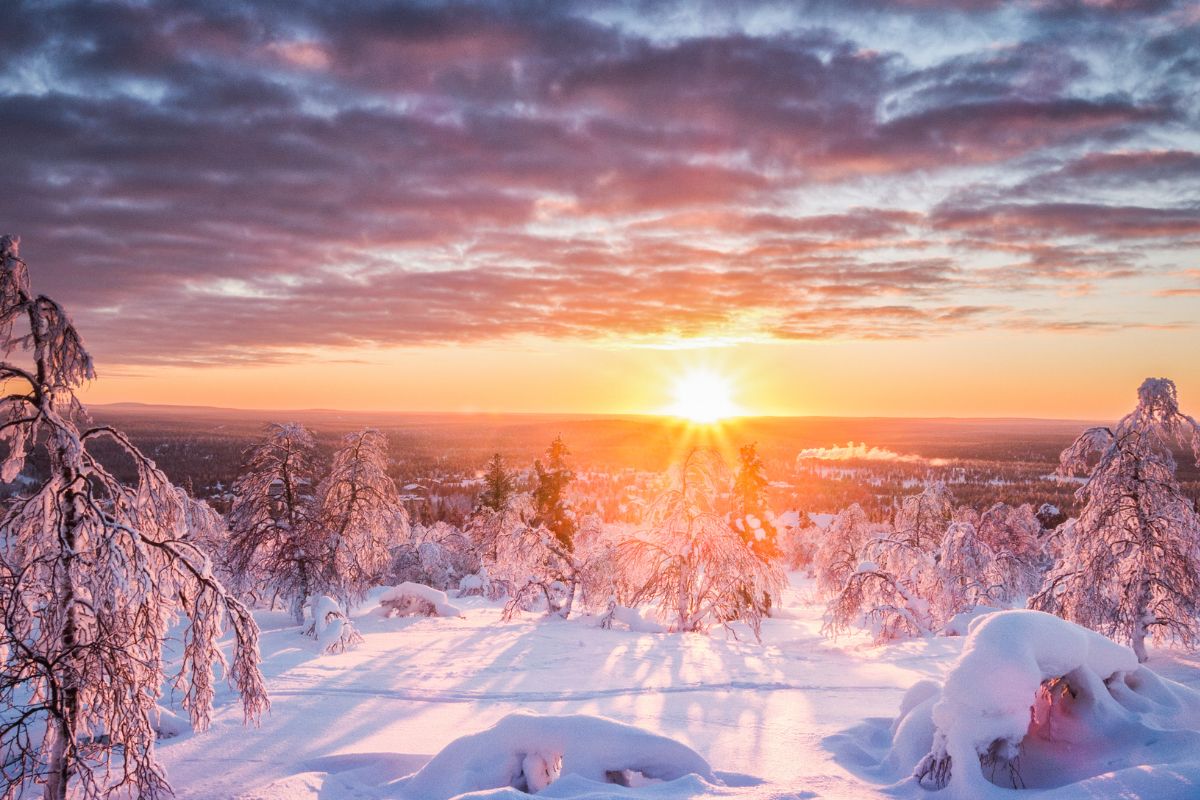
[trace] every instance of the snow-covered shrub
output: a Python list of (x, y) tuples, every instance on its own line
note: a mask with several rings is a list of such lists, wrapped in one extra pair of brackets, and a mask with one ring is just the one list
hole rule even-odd
[(598, 792), (611, 785), (624, 786), (638, 780), (673, 781), (693, 774), (714, 785), (720, 783), (703, 757), (679, 742), (642, 729), (600, 717), (584, 715), (546, 716), (522, 712), (507, 715), (488, 729), (461, 737), (448, 744), (420, 770), (402, 781), (400, 789), (407, 800), (441, 800), (469, 793), (505, 788), (533, 794), (544, 790), (555, 781), (568, 776), (595, 784)]
[(1059, 557), (1039, 593), (1031, 599), (1030, 606), (1052, 612), (1125, 642), (1130, 642), (1140, 661), (1146, 660), (1146, 637), (1159, 641), (1174, 640), (1192, 648), (1200, 639), (1200, 517), (1193, 502), (1185, 496), (1175, 478), (1176, 463), (1172, 454), (1172, 445), (1189, 448), (1194, 460), (1200, 463), (1200, 424), (1179, 411), (1175, 385), (1168, 379), (1146, 379), (1138, 390), (1139, 405), (1113, 428), (1090, 428), (1060, 455), (1060, 475), (1067, 476), (1088, 471), (1088, 479), (1075, 495), (1084, 505), (1075, 524), (1060, 528)]
[(372, 594), (379, 602), (381, 615), (385, 617), (398, 616), (428, 616), (461, 617), (462, 613), (459, 608), (450, 603), (445, 593), (424, 585), (408, 582), (391, 587), (385, 587)]
[(312, 623), (305, 633), (323, 644), (324, 652), (333, 654), (342, 652), (362, 642), (363, 638), (336, 600), (328, 596), (321, 596), (315, 600), (312, 606)]
[(1151, 752), (1164, 761), (1200, 746), (1200, 693), (1162, 679), (1139, 664), (1135, 652), (1092, 631), (1043, 612), (1019, 610), (990, 614), (974, 622), (962, 653), (936, 696), (925, 690), (896, 723), (894, 749), (911, 755), (930, 728), (918, 720), (906, 726), (902, 718), (927, 713), (933, 728), (928, 754), (916, 765), (915, 776), (928, 788), (948, 787), (952, 798), (1006, 797), (995, 788), (1051, 788), (1129, 766), (1146, 764)]
[(716, 497), (729, 486), (728, 469), (718, 452), (697, 448), (670, 471), (667, 489), (658, 496), (648, 511), (648, 529), (620, 543), (619, 557), (623, 572), (635, 588), (630, 605), (649, 603), (658, 607), (661, 616), (676, 632), (703, 631), (717, 623), (725, 625), (738, 620), (748, 623), (757, 637), (767, 604), (763, 599), (778, 596), (787, 579), (778, 563), (762, 560), (715, 509)]
[(466, 575), (460, 579), (457, 593), (458, 597), (480, 596), (493, 601), (505, 596), (505, 587), (499, 582), (492, 580), (486, 567), (481, 567), (478, 571), (472, 574)]
[(480, 560), (468, 537), (456, 527), (445, 522), (440, 521), (428, 526), (413, 526), (409, 540), (392, 548), (392, 561), (387, 580), (392, 584), (406, 581), (424, 584), (445, 591), (458, 586), (463, 577), (480, 572)]

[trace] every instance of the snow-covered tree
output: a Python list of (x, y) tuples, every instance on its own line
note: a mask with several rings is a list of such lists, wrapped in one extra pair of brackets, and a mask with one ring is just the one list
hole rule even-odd
[(359, 598), (366, 589), (382, 577), (390, 563), (390, 544), (410, 538), (408, 515), (401, 501), (395, 484), (387, 473), (387, 441), (378, 429), (367, 428), (346, 435), (341, 446), (333, 455), (330, 471), (318, 488), (316, 517), (324, 555), (320, 580), (322, 589), (339, 597), (346, 603)]
[(1027, 583), (1026, 573), (1020, 561), (1003, 547), (994, 546), (984, 537), (982, 529), (969, 522), (952, 522), (947, 530), (936, 558), (936, 582), (942, 593), (934, 596), (932, 602), (939, 620), (943, 625), (956, 614), (981, 606), (1006, 606), (1022, 591)]
[(766, 491), (769, 483), (763, 463), (754, 443), (740, 447), (738, 468), (733, 483), (733, 509), (732, 524), (754, 552), (765, 560), (778, 559), (782, 555), (778, 540), (778, 532), (774, 515), (769, 505)]
[(636, 588), (633, 602), (654, 604), (676, 632), (702, 631), (718, 623), (727, 625), (736, 620), (746, 621), (758, 636), (764, 608), (752, 598), (778, 595), (787, 580), (779, 564), (760, 559), (717, 509), (717, 499), (730, 485), (729, 469), (720, 455), (714, 450), (697, 448), (670, 470), (667, 488), (657, 497), (648, 510), (646, 531), (619, 544), (623, 570)]
[[(509, 588), (509, 601), (503, 614), (508, 619), (521, 610), (526, 610), (544, 602), (547, 614), (566, 619), (573, 612), (585, 579), (592, 575), (591, 560), (595, 553), (589, 548), (576, 547), (574, 540), (569, 550), (546, 525), (529, 523), (512, 527), (498, 542), (496, 559), (488, 565), (489, 573), (504, 581)], [(576, 532), (583, 532), (588, 527), (599, 526), (598, 518), (588, 517)], [(589, 598), (595, 597), (595, 591), (588, 593)]]
[(494, 511), (502, 510), (516, 490), (512, 476), (507, 470), (502, 456), (497, 451), (488, 463), (484, 478), (484, 487), (479, 496), (478, 503), (479, 508)]
[[(45, 465), (47, 477), (9, 503), (0, 520), (0, 761), (4, 797), (29, 796), (40, 781), (47, 799), (106, 797), (113, 788), (144, 799), (170, 795), (165, 773), (156, 758), (154, 718), (166, 673), (162, 649), (171, 626), (181, 621), (182, 655), (174, 680), (196, 729), (207, 728), (213, 704), (215, 673), (221, 669), (239, 691), (247, 718), (255, 718), (269, 706), (258, 664), (257, 628), (248, 610), (220, 584), (191, 524), (204, 510), (181, 493), (121, 432), (106, 426), (89, 427), (74, 391), (94, 374), (91, 359), (62, 307), (50, 298), (33, 295), (16, 237), (0, 237), (0, 373), (0, 439), (5, 449), (0, 478), (11, 482), (37, 454)], [(104, 440), (134, 467), (135, 480), (123, 483), (96, 457), (93, 446)], [(227, 629), (233, 633), (233, 662), (227, 665), (217, 642)], [(7, 360), (22, 352), (29, 356), (26, 365)]]
[(274, 597), (286, 598), (298, 625), (303, 623), (305, 604), (321, 584), (326, 562), (326, 538), (318, 523), (316, 496), (317, 474), (314, 439), (309, 431), (299, 423), (273, 423), (268, 426), (263, 440), (249, 451), (244, 465), (233, 485), (234, 498), (229, 516), (231, 534), (225, 561), (242, 586), (259, 588)]
[(904, 497), (894, 519), (895, 538), (918, 550), (931, 553), (938, 548), (953, 516), (953, 497), (943, 482), (936, 482), (925, 487), (922, 492)]
[(1200, 424), (1179, 411), (1176, 387), (1171, 380), (1148, 377), (1138, 389), (1138, 406), (1114, 426), (1088, 429), (1060, 455), (1060, 475), (1089, 474), (1076, 496), (1084, 504), (1075, 524), (1062, 527), (1062, 535), (1069, 537), (1038, 595), (1031, 600), (1031, 607), (1052, 612), (1132, 646), (1139, 661), (1147, 660), (1146, 637), (1159, 641), (1174, 639), (1191, 648), (1200, 638), (1200, 521), (1194, 503), (1185, 496), (1175, 478), (1174, 445), (1190, 450), (1194, 460), (1200, 461)]
[[(981, 515), (968, 508), (953, 509), (944, 486), (936, 484), (902, 501), (895, 530), (866, 539), (856, 552), (857, 565), (845, 578), (827, 608), (826, 631), (836, 634), (860, 623), (872, 631), (878, 643), (906, 636), (930, 635), (944, 629), (956, 615), (981, 605), (1003, 607), (1029, 590), (1031, 576), (1037, 575), (1037, 521), (1028, 505), (1015, 510), (1000, 503)], [(842, 569), (852, 559), (841, 553)], [(1019, 557), (1007, 548), (1014, 547), (1023, 555)]]
[(859, 504), (854, 503), (836, 515), (819, 540), (813, 558), (813, 567), (819, 590), (826, 594), (832, 594), (840, 591), (848, 577), (855, 572), (861, 559), (860, 550), (868, 540), (882, 534), (883, 526), (871, 522)]
[(1010, 597), (1020, 594), (1034, 593), (1040, 585), (1045, 562), (1042, 538), (1042, 524), (1030, 503), (1015, 507), (1002, 503), (996, 503), (981, 515), (977, 526), (979, 538), (990, 547), (995, 556), (994, 575), (1007, 589)]
[(536, 482), (533, 493), (535, 515), (534, 522), (548, 529), (556, 538), (564, 551), (571, 552), (574, 548), (573, 540), (577, 525), (576, 516), (566, 494), (567, 487), (574, 478), (574, 474), (566, 464), (566, 457), (571, 453), (559, 435), (553, 441), (546, 452), (546, 461), (535, 460), (534, 467)]
[(545, 462), (539, 459), (533, 464), (536, 482), (532, 492), (511, 495), (502, 512), (481, 506), (472, 521), (471, 529), (483, 546), (481, 557), (490, 575), (508, 586), (510, 599), (505, 610), (506, 618), (544, 601), (548, 614), (564, 618), (571, 614), (581, 582), (588, 571), (588, 552), (577, 552), (575, 537), (580, 529), (580, 522), (565, 492), (574, 475), (565, 461), (570, 452), (559, 436), (547, 448)]
[(840, 587), (832, 597), (827, 608), (825, 631), (835, 635), (860, 622), (871, 630), (877, 643), (908, 636), (924, 636), (935, 632), (939, 628), (937, 610), (929, 599), (937, 594), (937, 567), (934, 555), (916, 547), (897, 532), (892, 531), (887, 534), (867, 539), (859, 549), (857, 562), (843, 579)]

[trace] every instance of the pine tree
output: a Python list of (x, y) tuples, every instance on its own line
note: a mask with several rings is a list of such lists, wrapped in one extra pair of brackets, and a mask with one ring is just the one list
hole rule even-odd
[(479, 497), (478, 508), (494, 511), (502, 511), (516, 490), (512, 477), (507, 471), (501, 454), (497, 452), (488, 463), (487, 469), (484, 477), (484, 487)]
[(769, 507), (766, 491), (769, 483), (763, 463), (757, 452), (756, 443), (740, 447), (738, 471), (735, 476), (733, 488), (733, 524), (752, 551), (764, 560), (778, 559), (782, 556), (778, 542), (778, 533), (774, 520), (774, 515)]
[(574, 549), (573, 540), (577, 525), (575, 514), (566, 496), (566, 488), (575, 477), (565, 462), (570, 452), (559, 435), (553, 441), (546, 452), (546, 463), (536, 459), (534, 465), (536, 483), (533, 494), (535, 513), (534, 524), (543, 526), (553, 534), (563, 549), (569, 553)]
[(1060, 455), (1060, 475), (1069, 476), (1088, 471), (1088, 480), (1076, 493), (1083, 507), (1075, 524), (1062, 526), (1064, 541), (1059, 560), (1030, 604), (1130, 644), (1141, 662), (1147, 660), (1146, 637), (1159, 641), (1176, 640), (1191, 648), (1200, 640), (1200, 522), (1194, 503), (1185, 496), (1175, 478), (1176, 465), (1171, 447), (1186, 447), (1200, 463), (1200, 424), (1179, 411), (1176, 388), (1171, 380), (1148, 378), (1139, 386), (1137, 407), (1114, 426), (1088, 429)]
[[(0, 478), (11, 482), (41, 450), (49, 473), (31, 494), (14, 498), (0, 521), (0, 708), (6, 709), (0, 728), (0, 770), (6, 799), (30, 794), (34, 779), (43, 783), (47, 800), (105, 797), (114, 784), (139, 797), (156, 798), (171, 794), (164, 771), (156, 760), (153, 717), (166, 675), (162, 648), (173, 624), (183, 620), (181, 667), (174, 679), (196, 729), (206, 729), (213, 705), (215, 671), (220, 666), (240, 693), (247, 718), (255, 718), (269, 706), (258, 664), (257, 628), (248, 610), (215, 579), (209, 558), (196, 542), (207, 534), (191, 528), (197, 518), (211, 524), (213, 516), (169, 482), (165, 475), (120, 432), (108, 426), (88, 427), (74, 391), (93, 375), (92, 360), (62, 307), (48, 297), (32, 295), (16, 237), (0, 237), (0, 350), (8, 357), (21, 350), (29, 353), (31, 366), (1, 362), (0, 439), (6, 447)], [(92, 445), (103, 441), (116, 448), (135, 468), (134, 483), (121, 482), (93, 453)], [(217, 642), (227, 628), (233, 631), (234, 660), (227, 666)]]

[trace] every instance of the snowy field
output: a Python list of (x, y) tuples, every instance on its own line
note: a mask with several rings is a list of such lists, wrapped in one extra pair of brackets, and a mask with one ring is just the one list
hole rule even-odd
[[(963, 638), (933, 638), (874, 648), (861, 634), (830, 641), (820, 634), (821, 612), (805, 580), (794, 576), (780, 617), (766, 621), (761, 645), (746, 631), (736, 640), (718, 630), (709, 635), (672, 635), (598, 629), (590, 620), (548, 621), (530, 613), (520, 620), (502, 623), (500, 606), (478, 598), (457, 599), (463, 618), (383, 618), (365, 606), (354, 613), (365, 642), (345, 654), (321, 654), (319, 644), (301, 635), (284, 612), (261, 614), (263, 664), (273, 707), (258, 728), (242, 726), (240, 705), (232, 695), (222, 695), (211, 731), (164, 741), (159, 750), (179, 798), (204, 799), (341, 800), (407, 796), (398, 779), (415, 771), (454, 739), (486, 728), (512, 712), (600, 715), (662, 734), (689, 746), (706, 758), (725, 788), (696, 780), (677, 782), (665, 796), (809, 797), (844, 798), (923, 795), (912, 783), (888, 789), (895, 778), (872, 763), (884, 755), (890, 719), (896, 717), (906, 690), (926, 678), (941, 682), (963, 647)], [(1123, 778), (1077, 785), (1071, 796), (1112, 797), (1124, 788), (1144, 797), (1200, 797), (1193, 753), (1191, 765), (1136, 771), (1140, 785)], [(1200, 657), (1172, 651), (1154, 651), (1149, 666), (1163, 676), (1200, 690)], [(1172, 751), (1143, 747), (1144, 761), (1178, 761), (1186, 740)], [(609, 796), (624, 796), (631, 791), (613, 786)], [(654, 786), (641, 790), (659, 797)]]

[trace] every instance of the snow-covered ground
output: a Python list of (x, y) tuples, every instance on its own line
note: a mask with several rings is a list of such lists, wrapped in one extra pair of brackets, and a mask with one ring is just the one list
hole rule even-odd
[[(303, 636), (284, 612), (261, 613), (263, 666), (273, 706), (258, 728), (242, 726), (240, 705), (226, 693), (209, 732), (163, 741), (159, 752), (180, 799), (269, 798), (276, 800), (341, 800), (404, 796), (395, 780), (417, 770), (451, 741), (491, 726), (512, 712), (599, 715), (667, 736), (696, 750), (730, 788), (712, 791), (730, 796), (856, 798), (885, 796), (885, 784), (847, 752), (864, 759), (899, 709), (906, 690), (925, 678), (941, 682), (962, 648), (963, 638), (933, 638), (874, 648), (859, 634), (832, 642), (820, 635), (821, 611), (806, 581), (794, 576), (780, 617), (764, 622), (761, 645), (746, 631), (737, 640), (717, 630), (708, 635), (676, 635), (599, 629), (589, 620), (549, 621), (528, 614), (525, 619), (502, 623), (499, 605), (479, 598), (455, 599), (463, 617), (382, 618), (368, 604), (352, 613), (365, 641), (344, 654), (323, 654), (319, 643)], [(1155, 651), (1149, 665), (1165, 676), (1200, 690), (1200, 659), (1180, 653)], [(707, 783), (679, 787), (684, 796), (706, 791)]]

